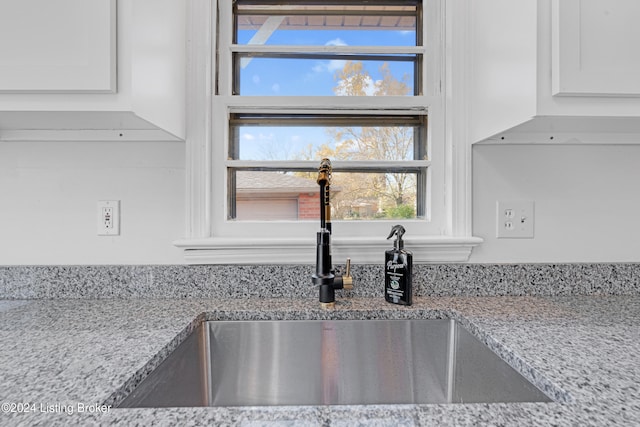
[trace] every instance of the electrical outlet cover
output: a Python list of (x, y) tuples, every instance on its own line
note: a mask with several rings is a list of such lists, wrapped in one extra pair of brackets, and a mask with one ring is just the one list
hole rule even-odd
[(534, 201), (513, 200), (511, 201), (498, 201), (496, 204), (496, 238), (534, 238)]
[(116, 236), (120, 234), (120, 200), (110, 200), (108, 201), (98, 201), (97, 206), (97, 234), (100, 236)]

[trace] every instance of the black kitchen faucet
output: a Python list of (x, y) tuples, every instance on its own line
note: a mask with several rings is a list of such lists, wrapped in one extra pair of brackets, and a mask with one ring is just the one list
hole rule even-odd
[(346, 272), (342, 275), (336, 275), (332, 265), (330, 236), (331, 238), (331, 222), (330, 189), (332, 169), (331, 163), (328, 158), (323, 158), (319, 167), (317, 182), (320, 187), (320, 223), (321, 229), (317, 233), (316, 264), (315, 272), (312, 276), (312, 280), (315, 285), (319, 285), (319, 300), (322, 308), (329, 309), (335, 307), (335, 289), (353, 289), (353, 279), (350, 273), (350, 259), (347, 259), (346, 266)]

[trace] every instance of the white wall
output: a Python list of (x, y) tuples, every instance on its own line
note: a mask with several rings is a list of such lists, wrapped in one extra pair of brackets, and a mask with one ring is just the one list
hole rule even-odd
[[(86, 142), (62, 143), (0, 142), (0, 265), (33, 264), (179, 264), (184, 262), (181, 251), (172, 245), (172, 241), (183, 237), (185, 224), (185, 143), (129, 142)], [(473, 149), (473, 177), (474, 235), (485, 238), (485, 243), (474, 250), (470, 261), (480, 263), (527, 262), (640, 262), (640, 146), (475, 145)], [(535, 239), (496, 239), (495, 202), (508, 199), (535, 200)], [(122, 234), (116, 237), (99, 237), (96, 232), (96, 201), (106, 199), (122, 200)]]
[[(172, 245), (172, 241), (184, 237), (185, 185), (185, 145), (180, 142), (0, 142), (0, 265), (37, 264), (153, 264), (182, 263), (182, 252)], [(121, 200), (121, 235), (112, 237), (97, 236), (97, 223), (96, 204), (97, 200)]]
[[(473, 234), (485, 239), (484, 244), (474, 250), (470, 262), (640, 262), (640, 145), (594, 145), (590, 146), (570, 145), (561, 146), (545, 145), (474, 145), (473, 153)], [(496, 200), (531, 199), (535, 202), (535, 239), (496, 239)]]

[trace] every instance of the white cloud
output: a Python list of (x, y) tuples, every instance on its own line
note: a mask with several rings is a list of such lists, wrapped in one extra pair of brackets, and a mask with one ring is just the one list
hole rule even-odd
[[(329, 60), (317, 64), (312, 68), (313, 72), (318, 73), (328, 72), (332, 73), (345, 67), (346, 61), (344, 60)], [(324, 46), (348, 46), (348, 44), (341, 39), (337, 38), (327, 41)]]
[(251, 141), (256, 139), (254, 135), (249, 133), (246, 133), (242, 134), (242, 139), (246, 140)]
[(254, 84), (259, 84), (261, 80), (260, 76), (256, 74), (257, 75), (253, 75), (252, 80)]
[(331, 60), (320, 62), (313, 67), (312, 66), (312, 71), (316, 73), (322, 73), (327, 72), (332, 73), (343, 68), (346, 64), (346, 60)]
[(275, 138), (275, 134), (273, 133), (263, 134), (265, 133), (260, 133), (259, 135), (259, 139), (263, 141), (268, 140), (272, 140)]
[(330, 60), (328, 64), (327, 65), (327, 70), (330, 72), (334, 72), (338, 70), (343, 69), (346, 64), (346, 60)]
[(348, 44), (341, 39), (340, 38), (336, 38), (325, 43), (325, 46), (347, 46)]
[(274, 92), (278, 93), (280, 90), (280, 85), (278, 83), (274, 83), (276, 84), (273, 84), (271, 88), (273, 92)]

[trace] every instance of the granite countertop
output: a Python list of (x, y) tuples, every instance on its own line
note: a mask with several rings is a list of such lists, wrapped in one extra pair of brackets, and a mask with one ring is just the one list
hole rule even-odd
[[(640, 296), (573, 296), (569, 297), (418, 297), (410, 308), (389, 305), (380, 298), (348, 298), (340, 300), (336, 311), (321, 311), (314, 299), (197, 299), (19, 300), (0, 301), (0, 400), (3, 404), (0, 425), (134, 424), (183, 425), (329, 425), (333, 426), (490, 425), (640, 425)], [(251, 319), (380, 318), (435, 318), (452, 316), (557, 401), (548, 403), (334, 406), (131, 409), (105, 408), (103, 404), (117, 401), (134, 382), (157, 363), (202, 319)], [(26, 410), (26, 413), (6, 412), (6, 408)]]

